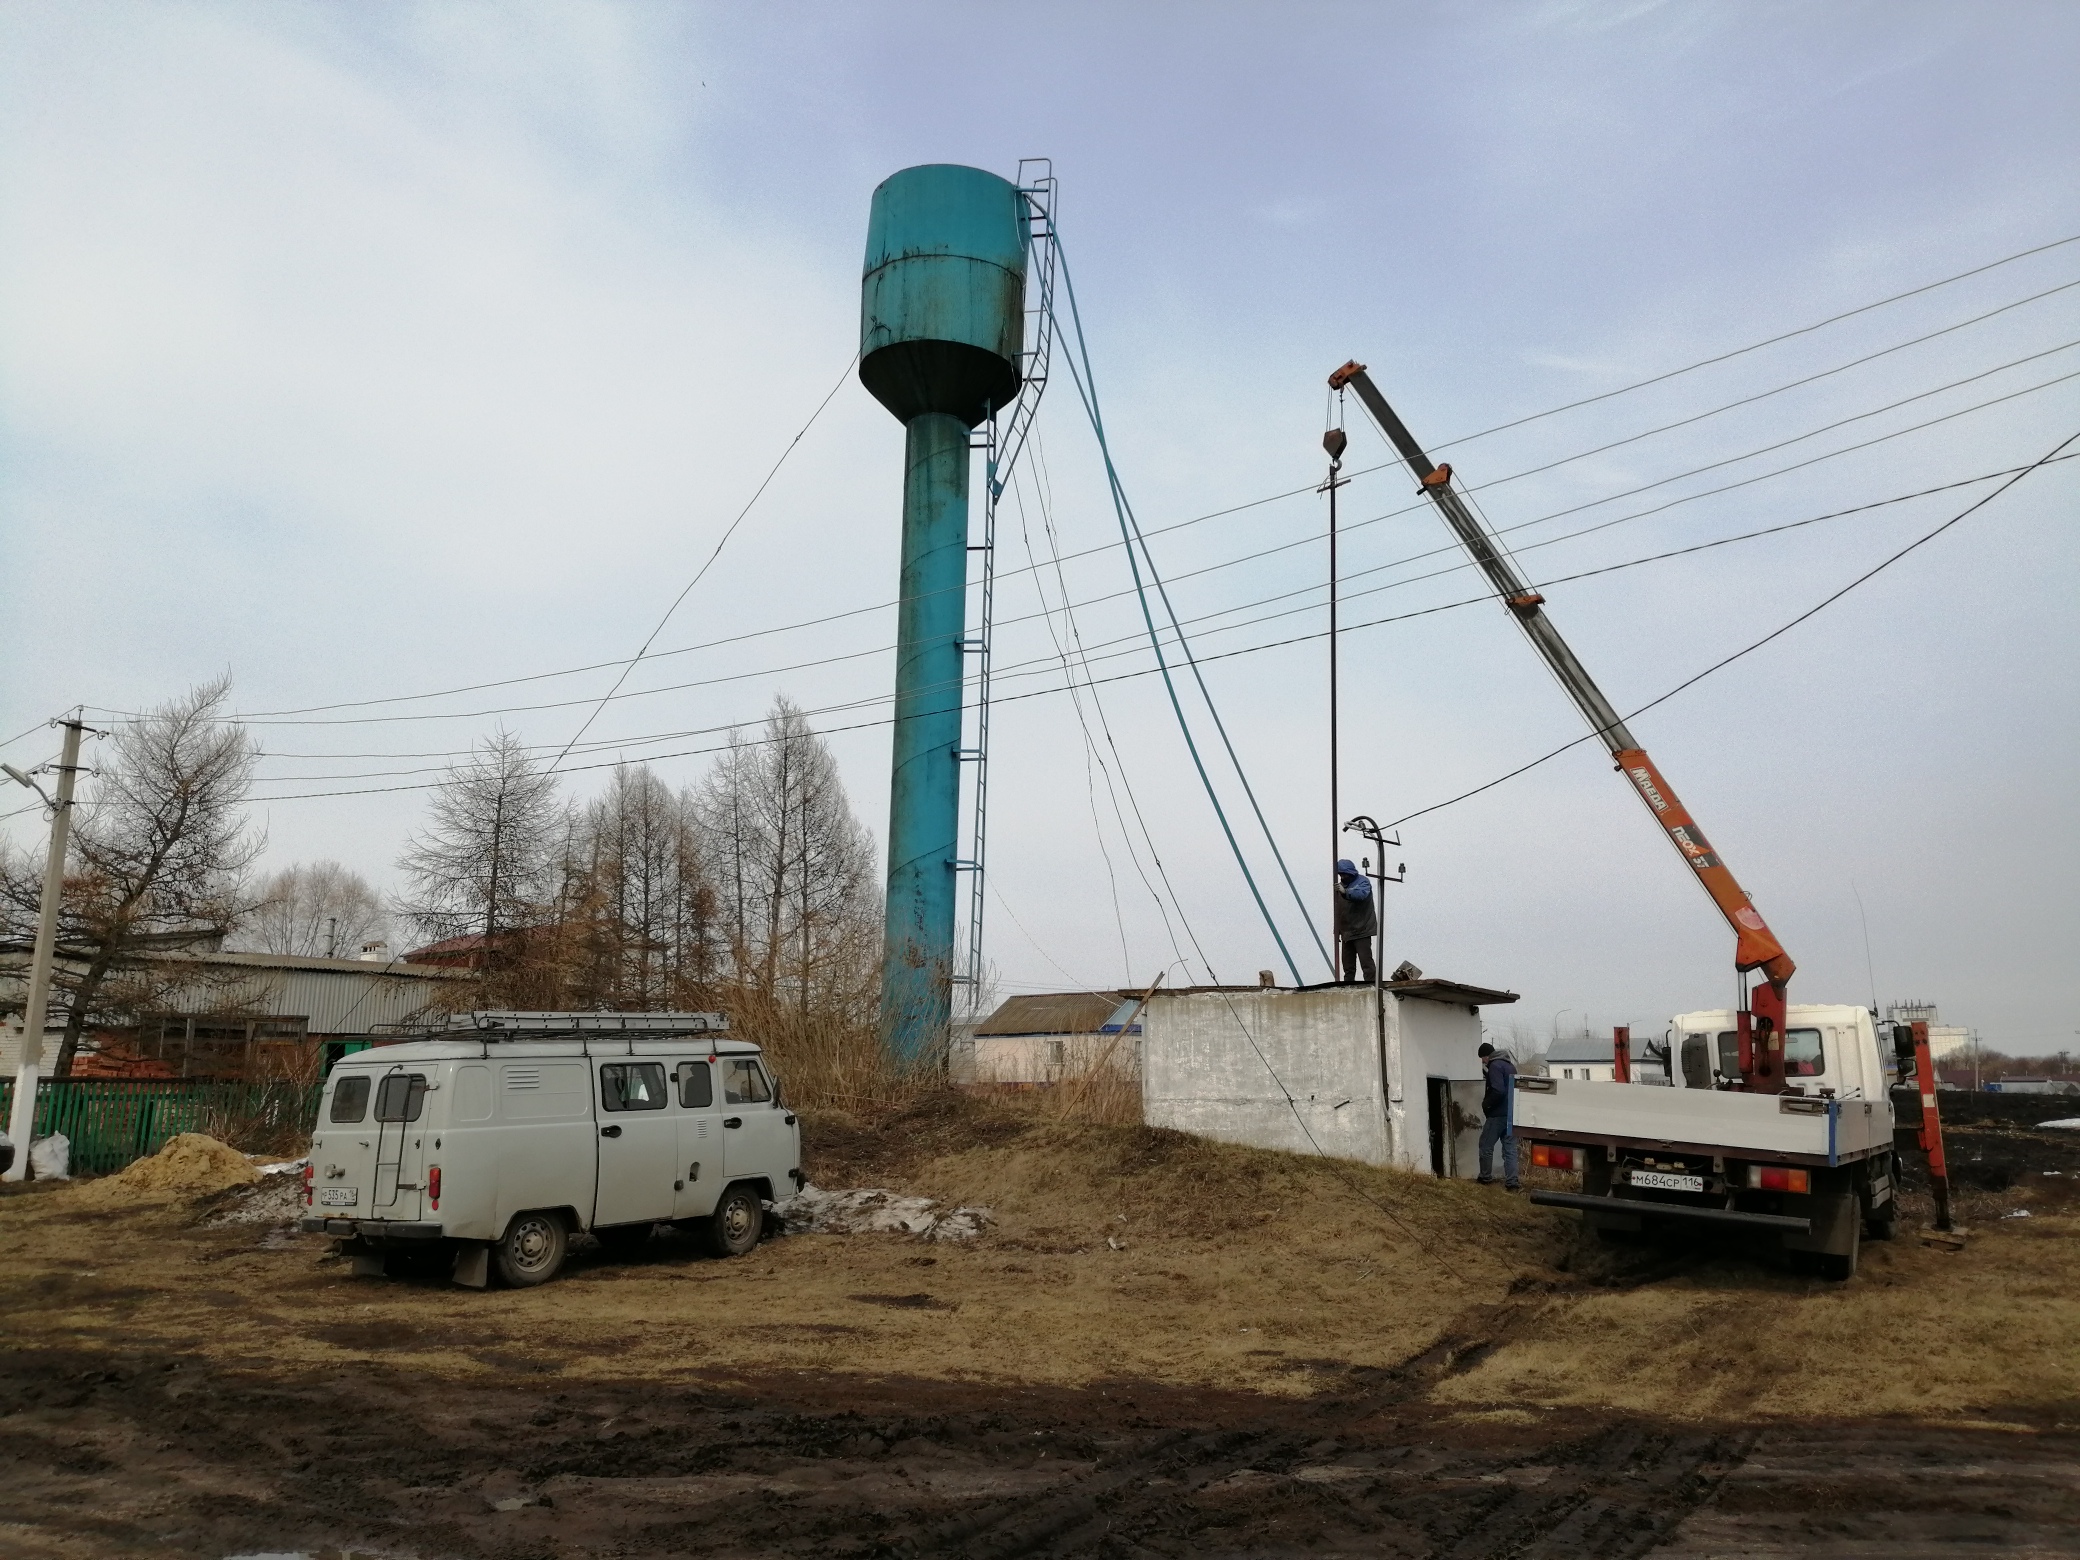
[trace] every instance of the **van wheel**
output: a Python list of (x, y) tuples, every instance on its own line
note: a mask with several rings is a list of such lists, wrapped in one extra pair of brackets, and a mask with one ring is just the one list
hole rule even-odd
[(500, 1277), (511, 1287), (533, 1287), (552, 1279), (563, 1265), (568, 1249), (568, 1234), (561, 1216), (547, 1210), (517, 1214), (493, 1252)]
[(760, 1199), (755, 1189), (745, 1185), (736, 1185), (726, 1191), (706, 1224), (705, 1242), (710, 1252), (717, 1257), (735, 1257), (744, 1255), (756, 1248), (762, 1232), (763, 1212)]
[(618, 1256), (633, 1255), (649, 1243), (654, 1227), (648, 1223), (593, 1229), (593, 1236), (608, 1253)]

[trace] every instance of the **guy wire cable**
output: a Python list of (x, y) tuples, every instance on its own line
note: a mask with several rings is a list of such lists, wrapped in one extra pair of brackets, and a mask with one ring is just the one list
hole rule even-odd
[[(1052, 488), (1037, 424), (1033, 431), (1034, 458), (1033, 481), (1056, 579), (1063, 596), (1063, 615), (1076, 656), (1113, 764), (1108, 767), (1099, 754), (1101, 768), (1106, 775), (1108, 794), (1135, 867), (1156, 904), (1178, 964), (1189, 972), (1189, 965), (1180, 946), (1162, 895), (1149, 883), (1120, 808), (1112, 782), (1116, 768), (1120, 787), (1124, 789), (1143, 843), (1168, 896), (1209, 980), (1218, 978), (1183, 913), (1182, 904), (1174, 888), (1146, 820), (1124, 758), (1114, 736), (1101, 694), (1091, 679), (1087, 652), (1074, 612), (1061, 559), (1059, 540), (1053, 521)], [(1036, 589), (1041, 580), (1036, 572)], [(1081, 720), (1080, 701), (1077, 708)]]
[[(1297, 985), (1302, 983), (1295, 964), (1276, 923), (1263, 899), (1201, 759), (1176, 691), (1142, 584), (1141, 564), (1131, 543), (1135, 525), (1109, 449), (1095, 397), (1094, 379), (1086, 381), (1091, 372), (1065, 248), (1056, 237), (1056, 253), (1065, 291), (1070, 303), (1078, 350), (1068, 358), (1072, 378), (1096, 436), (1107, 475), (1109, 490), (1124, 540), (1129, 540), (1128, 557), (1144, 619), (1173, 709), (1202, 782), (1252, 894)], [(1195, 661), (1191, 660), (1189, 649), (1183, 645), (1180, 631), (1180, 644), (1194, 673), (1202, 699), (1206, 704), (1271, 850), (1301, 911), (1303, 919), (1325, 962), (1332, 965), (1319, 933), (1302, 900), (1251, 789)], [(1143, 543), (1140, 552), (1153, 574), (1154, 562)], [(1164, 594), (1165, 610), (1170, 612), (1175, 632), (1175, 616)], [(1159, 595), (1161, 588), (1159, 576), (1157, 582)], [(1079, 370), (1078, 358), (1083, 360)]]
[[(1112, 810), (1132, 863), (1158, 911), (1174, 953), (1182, 960), (1167, 906), (1143, 867), (1127, 826), (1109, 765), (1098, 752), (1076, 680), (1076, 665), (1068, 647), (1073, 644), (1081, 651), (1080, 637), (1068, 605), (1066, 582), (1057, 571), (1064, 598), (1062, 609), (1069, 637), (1066, 642), (1056, 633), (1046, 593), (1044, 575), (1036, 568), (1032, 575), (1036, 593), (1043, 605), (1047, 631), (1056, 648), (1084, 744), (1087, 798), (1101, 853), (1107, 868), (1124, 963), (1131, 975), (1131, 962), (1118, 893), (1116, 874), (1098, 816), (1090, 770), (1094, 762), (1103, 774)], [(1028, 557), (1036, 563), (1023, 494), (1024, 474), (1013, 472), (1012, 491), (1019, 519), (1020, 536)], [(1058, 555), (1047, 486), (1042, 478), (1034, 476), (1035, 500), (1051, 550)], [(1042, 470), (1043, 461), (1036, 423), (1030, 440), (1034, 450), (1033, 470)], [(1089, 689), (1093, 702), (1097, 701), (1096, 689)]]
[[(2019, 252), (1951, 276), (1858, 307), (1809, 325), (1625, 385), (1613, 390), (1531, 414), (1481, 431), (1445, 440), (1435, 447), (1442, 449), (1464, 444), (1502, 431), (1654, 385), (1807, 334), (1844, 320), (2080, 240), (2079, 234)], [(400, 702), (437, 697), (627, 665), (624, 661), (615, 660), (421, 694), (411, 694), (278, 711), (258, 711), (241, 714), (240, 719), (255, 719), (270, 715), (308, 713), (377, 703)], [(2079, 284), (2068, 283), (2026, 297), (1920, 337), (1913, 338), (1820, 373), (1722, 406), (1700, 416), (1710, 416), (1859, 364), (1983, 320)], [(1146, 535), (1153, 536), (1315, 491), (1311, 484), (1149, 530)], [(739, 639), (809, 627), (840, 618), (880, 610), (901, 602), (879, 604), (735, 637)], [(659, 653), (659, 657), (681, 654), (734, 640), (726, 639)], [(1390, 469), (1398, 463), (1388, 462), (1379, 466), (1355, 469), (1347, 475), (1356, 477)], [(1110, 543), (1064, 556), (1069, 559), (1108, 549), (1115, 544)], [(1518, 473), (1485, 484), (1491, 486), (1529, 473)], [(1566, 458), (1577, 459), (1598, 452), (1592, 450)]]
[(667, 609), (634, 657), (628, 661), (607, 694), (599, 702), (547, 770), (553, 773), (641, 661), (678, 608), (718, 559), (732, 536), (769, 486), (794, 450), (849, 378), (861, 355), (857, 349), (834, 385), (783, 450), (767, 474), (716, 543), (709, 556)]
[[(2053, 456), (2027, 466), (2004, 470), (1727, 537), (1723, 537), (1575, 573), (1533, 581), (1541, 587), (1619, 571), (1761, 537), (1928, 496), (1954, 488), (2034, 470), (2039, 466), (2080, 459), (2080, 452)], [(1353, 624), (1345, 632), (1374, 628), (1497, 600), (1492, 592), (1485, 593)], [(1315, 631), (1264, 643), (1200, 655), (1202, 661), (1225, 660), (1305, 643), (1323, 637), (1323, 631)], [(716, 734), (741, 728), (746, 722), (736, 721), (722, 725), (678, 731), (654, 737), (621, 739), (614, 747)], [(431, 789), (440, 782), (257, 798), (264, 801)], [(380, 778), (386, 774), (443, 773), (445, 765), (422, 769), (341, 776), (283, 776), (264, 779), (257, 783), (307, 783), (330, 778)], [(883, 694), (804, 711), (806, 716), (844, 712), (890, 703), (890, 696)], [(1087, 674), (1086, 683), (1092, 686), (1140, 679), (1155, 674), (1158, 668), (1147, 667), (1095, 677)], [(993, 702), (1003, 703), (1056, 695), (1067, 690), (1059, 685), (1018, 693), (996, 695)], [(705, 747), (647, 756), (641, 763), (724, 752), (727, 747)], [(887, 717), (823, 729), (827, 732), (861, 730), (892, 723)], [(574, 766), (566, 773), (618, 767), (623, 760)], [(1135, 651), (1119, 651), (1098, 659), (1115, 659)], [(750, 738), (743, 745), (758, 746), (768, 739)]]

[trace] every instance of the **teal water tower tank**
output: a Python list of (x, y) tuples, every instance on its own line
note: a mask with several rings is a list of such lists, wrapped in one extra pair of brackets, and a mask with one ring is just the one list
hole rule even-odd
[(963, 656), (969, 515), (970, 430), (1016, 398), (1021, 380), (1027, 235), (1024, 204), (1015, 184), (989, 172), (957, 165), (925, 165), (904, 170), (880, 184), (872, 198), (862, 291), (860, 380), (907, 428), (882, 1001), (882, 1036), (899, 1061), (909, 1064), (940, 1054), (947, 1037), (954, 952)]

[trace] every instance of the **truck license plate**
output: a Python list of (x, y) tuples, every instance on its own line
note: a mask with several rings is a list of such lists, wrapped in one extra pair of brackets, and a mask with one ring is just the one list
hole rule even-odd
[(357, 1188), (320, 1188), (318, 1196), (319, 1204), (326, 1206), (351, 1206), (357, 1203), (358, 1192)]
[(1643, 1170), (1636, 1170), (1631, 1173), (1630, 1182), (1633, 1187), (1681, 1192), (1700, 1193), (1704, 1192), (1704, 1179), (1702, 1175), (1692, 1175)]

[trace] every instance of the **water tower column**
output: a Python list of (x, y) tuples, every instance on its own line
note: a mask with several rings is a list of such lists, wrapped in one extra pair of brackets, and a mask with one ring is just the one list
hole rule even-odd
[(881, 1018), (885, 1046), (905, 1066), (943, 1055), (950, 1015), (955, 923), (959, 774), (968, 533), (969, 431), (1018, 395), (1024, 323), (1025, 210), (1015, 184), (980, 169), (930, 164), (896, 173), (873, 193), (862, 293), (861, 381), (907, 429)]
[(883, 1033), (907, 1061), (924, 1054), (948, 1022), (956, 908), (956, 862), (960, 778), (957, 753), (961, 736), (970, 460), (969, 427), (954, 415), (927, 412), (908, 422), (890, 813), (883, 991)]

